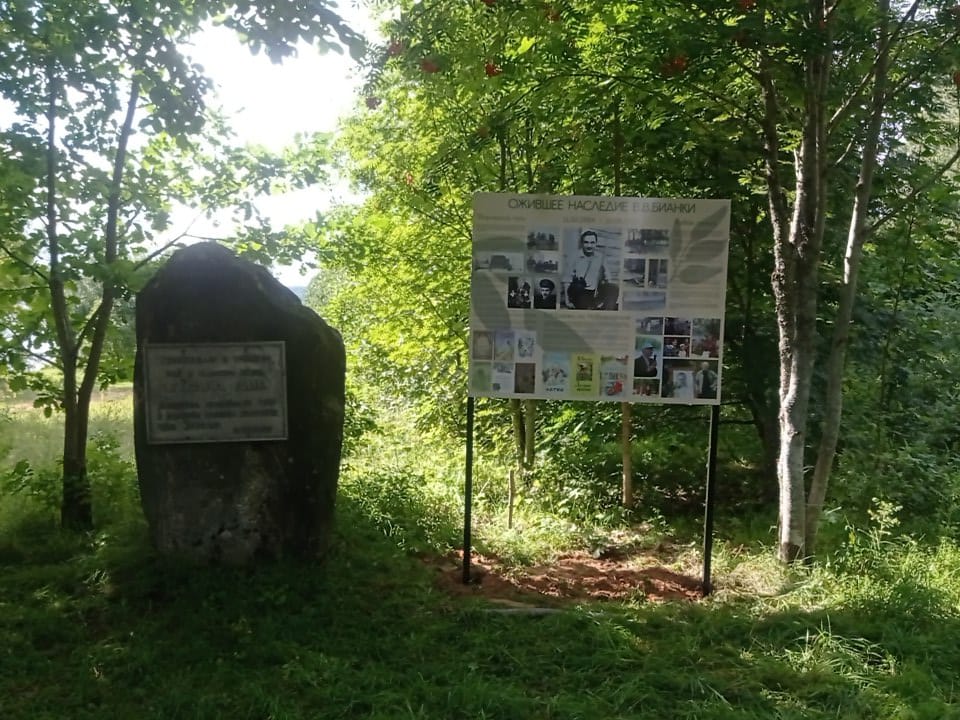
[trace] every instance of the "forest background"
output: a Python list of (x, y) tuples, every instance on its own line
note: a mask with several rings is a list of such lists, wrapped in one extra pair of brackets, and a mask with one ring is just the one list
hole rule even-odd
[[(731, 198), (733, 209), (720, 450), (720, 586), (755, 598), (744, 616), (774, 612), (757, 588), (794, 607), (869, 607), (863, 627), (852, 617), (842, 639), (820, 615), (803, 617), (807, 642), (795, 646), (797, 616), (773, 620), (759, 645), (797, 650), (789, 671), (838, 682), (824, 698), (783, 682), (788, 700), (812, 711), (857, 707), (864, 717), (888, 716), (932, 697), (929, 717), (940, 717), (958, 701), (941, 671), (922, 660), (930, 650), (956, 627), (960, 485), (957, 360), (960, 324), (957, 160), (960, 146), (960, 7), (953, 2), (704, 0), (699, 3), (481, 0), (459, 3), (371, 2), (384, 41), (366, 43), (325, 4), (21, 2), (0, 9), (0, 90), (18, 116), (3, 129), (0, 186), (0, 351), (7, 404), (1, 412), (3, 558), (19, 579), (9, 592), (39, 599), (31, 575), (55, 561), (68, 604), (91, 600), (70, 581), (81, 570), (112, 568), (111, 537), (126, 547), (142, 529), (124, 411), (97, 398), (131, 377), (134, 293), (188, 232), (171, 226), (177, 206), (235, 218), (228, 245), (265, 265), (315, 257), (320, 268), (305, 299), (343, 333), (350, 359), (343, 512), (409, 553), (446, 553), (458, 543), (464, 429), (472, 192), (483, 191)], [(705, 410), (483, 400), (478, 405), (477, 521), (479, 549), (517, 567), (576, 547), (601, 554), (613, 547), (688, 547), (702, 506), (707, 427)], [(209, 82), (179, 49), (211, 19), (237, 32), (252, 49), (280, 62), (302, 42), (351, 51), (366, 78), (354, 111), (336, 135), (303, 135), (282, 151), (237, 144), (208, 102)], [(257, 196), (323, 183), (333, 169), (351, 180), (364, 199), (325, 211), (309, 222), (276, 228), (255, 209)], [(771, 696), (711, 678), (723, 696), (764, 712)], [(777, 569), (760, 558), (774, 558), (811, 565)], [(119, 596), (139, 607), (153, 589)], [(65, 630), (45, 615), (56, 647)], [(907, 611), (923, 616), (913, 628), (903, 624)], [(682, 567), (690, 553), (669, 555)]]

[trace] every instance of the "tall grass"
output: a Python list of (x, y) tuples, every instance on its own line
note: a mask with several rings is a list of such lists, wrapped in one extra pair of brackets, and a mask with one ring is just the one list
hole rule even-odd
[[(841, 550), (816, 567), (783, 570), (763, 542), (719, 540), (715, 566), (719, 592), (699, 603), (587, 603), (542, 616), (499, 614), (478, 598), (448, 596), (416, 556), (455, 547), (460, 535), (461, 448), (439, 438), (398, 434), (402, 424), (367, 442), (349, 459), (343, 477), (333, 553), (322, 566), (281, 562), (248, 569), (182, 566), (157, 557), (150, 549), (133, 495), (114, 495), (111, 511), (93, 534), (63, 534), (52, 525), (25, 540), (16, 518), (34, 501), (0, 499), (0, 716), (6, 718), (259, 718), (548, 718), (847, 719), (936, 719), (960, 717), (960, 550), (950, 542), (924, 544), (896, 534), (896, 508), (879, 506), (869, 527), (849, 528)], [(549, 555), (550, 546), (585, 542), (599, 529), (574, 528), (526, 503), (512, 532), (503, 529), (502, 504), (482, 488), (504, 480), (496, 461), (478, 459), (478, 541), (508, 555), (511, 542), (518, 558)], [(105, 470), (94, 477), (95, 489), (130, 482), (126, 438), (103, 449)], [(8, 424), (21, 439), (46, 424), (18, 413)], [(17, 440), (0, 469), (6, 472), (24, 447)], [(670, 535), (668, 521), (639, 532)]]

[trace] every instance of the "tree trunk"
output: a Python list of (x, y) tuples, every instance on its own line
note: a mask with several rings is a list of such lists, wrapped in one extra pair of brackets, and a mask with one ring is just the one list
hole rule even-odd
[(522, 402), (516, 398), (509, 400), (510, 406), (512, 423), (514, 438), (514, 447), (516, 466), (518, 470), (522, 470), (526, 445), (525, 436), (526, 426), (524, 422)]
[(827, 8), (822, 0), (811, 0), (809, 26), (823, 28), (824, 34), (818, 47), (811, 48), (805, 62), (805, 87), (800, 146), (794, 153), (795, 188), (792, 217), (786, 232), (786, 200), (780, 172), (778, 125), (780, 121), (779, 99), (769, 71), (770, 58), (763, 58), (760, 77), (765, 106), (764, 128), (768, 192), (774, 231), (774, 272), (772, 278), (778, 324), (780, 365), (779, 400), (779, 450), (777, 472), (780, 493), (778, 554), (781, 562), (792, 563), (805, 557), (806, 503), (804, 471), (807, 421), (814, 366), (820, 253), (824, 228), (826, 192), (826, 97), (831, 57)]
[[(51, 310), (56, 327), (61, 367), (64, 376), (63, 405), (65, 420), (64, 428), (61, 521), (62, 527), (79, 530), (90, 530), (93, 526), (91, 491), (86, 464), (86, 451), (90, 406), (116, 293), (114, 280), (104, 278), (100, 303), (96, 310), (79, 331), (72, 326), (63, 277), (57, 208), (57, 158), (56, 137), (58, 100), (63, 88), (52, 63), (48, 68), (49, 92), (46, 117), (48, 123), (46, 153), (46, 222)], [(118, 141), (106, 203), (103, 264), (109, 271), (117, 260), (119, 244), (118, 221), (125, 161), (140, 93), (139, 80), (133, 78), (124, 119), (118, 134)], [(76, 383), (84, 337), (89, 339), (82, 380)], [(144, 46), (140, 54), (141, 61), (148, 49)]]
[(533, 469), (535, 462), (536, 434), (535, 422), (536, 420), (536, 400), (523, 400), (524, 430), (523, 461), (523, 469), (528, 470)]
[(632, 474), (631, 432), (632, 428), (632, 404), (624, 402), (621, 406), (622, 453), (622, 505), (626, 508), (632, 508), (634, 504)]
[(76, 381), (77, 364), (75, 356), (66, 355), (62, 357), (64, 377), (64, 395), (63, 399), (64, 425), (62, 470), (61, 526), (67, 529), (85, 531), (93, 528), (91, 492), (86, 466), (86, 445), (89, 415), (90, 395), (85, 396)]
[(877, 48), (870, 120), (861, 154), (861, 163), (848, 233), (844, 259), (844, 273), (827, 365), (827, 384), (825, 400), (825, 410), (817, 458), (806, 507), (805, 530), (806, 555), (810, 556), (814, 554), (821, 515), (838, 442), (842, 409), (843, 375), (863, 244), (867, 235), (867, 217), (878, 154), (879, 139), (883, 124), (889, 56), (888, 1), (879, 2), (880, 21), (876, 40)]
[(89, 411), (89, 400), (83, 410), (75, 403), (68, 404), (65, 412), (62, 482), (61, 526), (66, 529), (86, 531), (92, 529), (93, 525), (91, 490), (86, 464), (86, 445)]

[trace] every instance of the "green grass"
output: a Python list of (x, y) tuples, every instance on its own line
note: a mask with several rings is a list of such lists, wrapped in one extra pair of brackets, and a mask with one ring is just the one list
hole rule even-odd
[[(325, 565), (278, 563), (247, 569), (186, 567), (155, 556), (131, 496), (106, 494), (117, 505), (95, 535), (61, 534), (31, 498), (0, 497), (0, 718), (16, 718), (256, 718), (519, 718), (918, 719), (960, 718), (960, 550), (948, 543), (928, 547), (878, 531), (854, 534), (858, 541), (820, 567), (786, 573), (774, 563), (768, 547), (720, 542), (715, 563), (719, 592), (701, 603), (591, 603), (541, 617), (497, 613), (478, 599), (449, 597), (435, 586), (433, 573), (415, 554), (455, 545), (459, 516), (455, 452), (435, 455), (424, 438), (409, 457), (372, 442), (349, 465), (342, 482), (334, 550)], [(574, 544), (585, 530), (542, 518), (543, 529), (532, 531), (536, 513), (527, 508), (522, 530), (507, 533), (493, 511), (479, 519), (480, 542), (506, 547), (533, 533), (536, 547), (525, 555), (543, 556), (552, 540)]]

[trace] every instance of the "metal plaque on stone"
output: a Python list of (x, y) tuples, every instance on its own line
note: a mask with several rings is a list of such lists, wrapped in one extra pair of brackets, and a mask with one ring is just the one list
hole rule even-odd
[(186, 344), (149, 344), (145, 346), (144, 364), (147, 443), (154, 444), (243, 442), (287, 440), (287, 410), (285, 344), (281, 342), (265, 342)]

